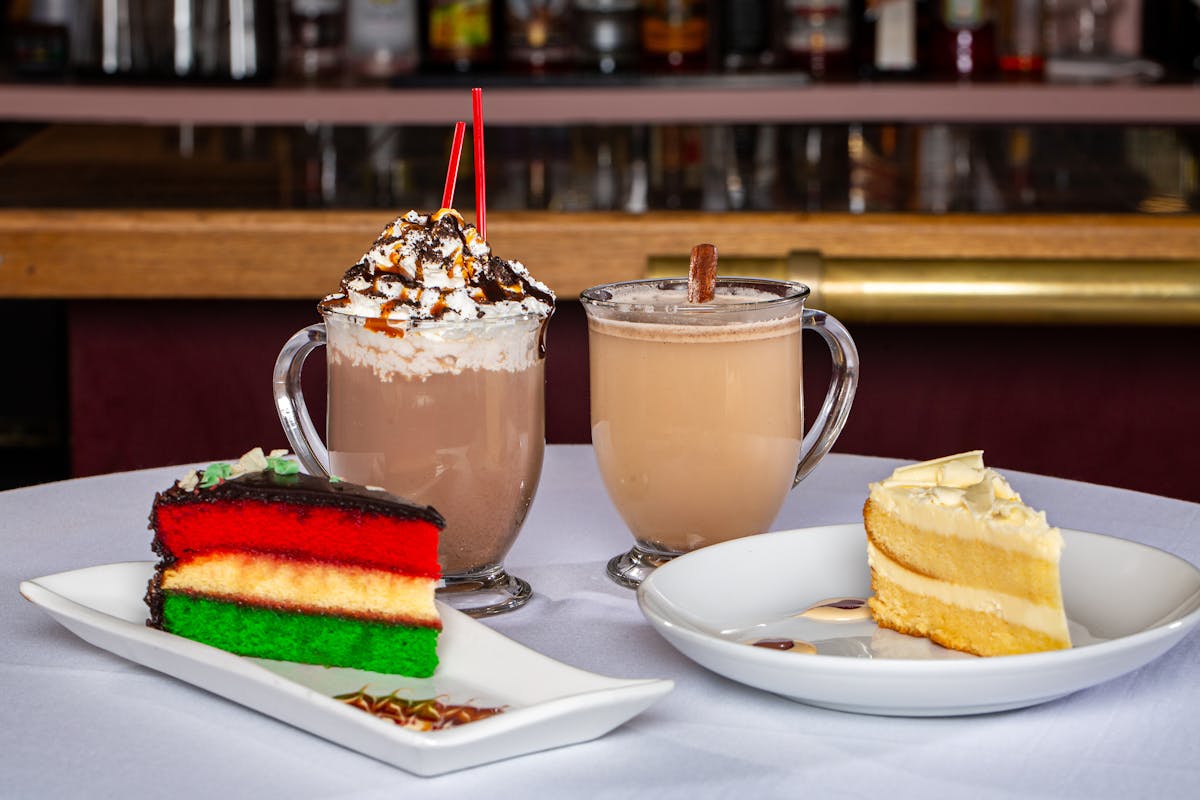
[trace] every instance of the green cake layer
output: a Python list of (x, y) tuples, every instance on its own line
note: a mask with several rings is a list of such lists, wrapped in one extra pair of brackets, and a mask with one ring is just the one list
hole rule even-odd
[(377, 672), (422, 678), (432, 675), (437, 664), (436, 646), (439, 630), (327, 615), (308, 614), (265, 608), (164, 591), (162, 622), (166, 631), (242, 655), (331, 666), (347, 666)]

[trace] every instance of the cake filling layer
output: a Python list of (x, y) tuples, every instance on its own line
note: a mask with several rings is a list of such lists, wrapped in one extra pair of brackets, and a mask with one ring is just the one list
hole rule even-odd
[(965, 609), (928, 596), (908, 592), (877, 574), (872, 581), (877, 596), (869, 600), (872, 612), (881, 625), (912, 636), (925, 637), (945, 647), (982, 656), (993, 656), (1046, 651), (1069, 647), (1068, 643), (1042, 632), (1008, 622), (993, 614)]
[(281, 660), (358, 668), (375, 672), (423, 677), (432, 676), (437, 664), (436, 647), (439, 631), (431, 627), (414, 627), (377, 621), (318, 615), (244, 605), (214, 599), (163, 592), (163, 615), (165, 626), (173, 633), (242, 655)]
[(996, 591), (1027, 599), (1034, 603), (1056, 605), (1061, 601), (1057, 563), (980, 538), (945, 535), (922, 529), (880, 511), (873, 501), (868, 501), (864, 513), (871, 543), (895, 562), (920, 575), (971, 586), (986, 586)]
[(325, 613), (371, 620), (388, 620), (440, 628), (439, 616), (434, 602), (435, 579), (402, 575), (386, 571), (350, 565), (290, 560), (269, 554), (218, 551), (204, 554), (180, 561), (163, 571), (162, 590), (168, 592), (203, 595), (259, 606), (295, 609), (313, 613)]
[(941, 603), (992, 616), (1046, 635), (1055, 640), (1069, 642), (1066, 619), (1055, 607), (1032, 603), (1026, 599), (990, 590), (985, 590), (969, 586), (951, 584), (912, 572), (896, 562), (868, 541), (867, 545), (869, 566), (878, 576), (912, 594), (933, 598)]

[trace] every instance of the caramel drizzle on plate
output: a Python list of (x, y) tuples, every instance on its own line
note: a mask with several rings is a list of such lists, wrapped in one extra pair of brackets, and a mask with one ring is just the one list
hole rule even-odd
[(397, 697), (397, 690), (385, 696), (374, 696), (366, 692), (365, 687), (357, 691), (335, 696), (334, 699), (406, 728), (419, 731), (435, 731), (477, 721), (504, 712), (504, 707), (480, 707), (445, 703), (436, 698), (410, 700)]

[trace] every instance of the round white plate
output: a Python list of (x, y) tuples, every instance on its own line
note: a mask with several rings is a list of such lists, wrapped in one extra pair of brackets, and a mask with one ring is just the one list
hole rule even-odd
[[(1073, 641), (1072, 649), (1035, 654), (982, 658), (946, 650), (927, 641), (876, 628), (870, 619), (838, 623), (816, 621), (796, 615), (818, 602), (836, 597), (867, 597), (870, 592), (863, 525), (849, 524), (758, 535), (718, 544), (684, 555), (657, 569), (638, 589), (639, 606), (651, 625), (678, 650), (702, 666), (733, 680), (813, 705), (853, 712), (901, 716), (940, 716), (982, 713), (1028, 706), (1054, 699), (1132, 671), (1167, 651), (1200, 623), (1200, 570), (1180, 558), (1148, 546), (1098, 534), (1064, 530), (1065, 547), (1061, 565), (1062, 588)], [(751, 646), (755, 640), (787, 637), (815, 644), (816, 655)]]

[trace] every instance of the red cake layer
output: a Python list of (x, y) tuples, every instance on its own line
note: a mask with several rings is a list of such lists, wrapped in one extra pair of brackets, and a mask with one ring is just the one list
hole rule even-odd
[(409, 575), (440, 578), (437, 554), (438, 526), (424, 519), (399, 519), (375, 512), (327, 506), (273, 502), (244, 498), (227, 498), (217, 502), (156, 504), (152, 521), (160, 542), (171, 555), (181, 560), (195, 554), (216, 549), (270, 552), (306, 558), (392, 570)]

